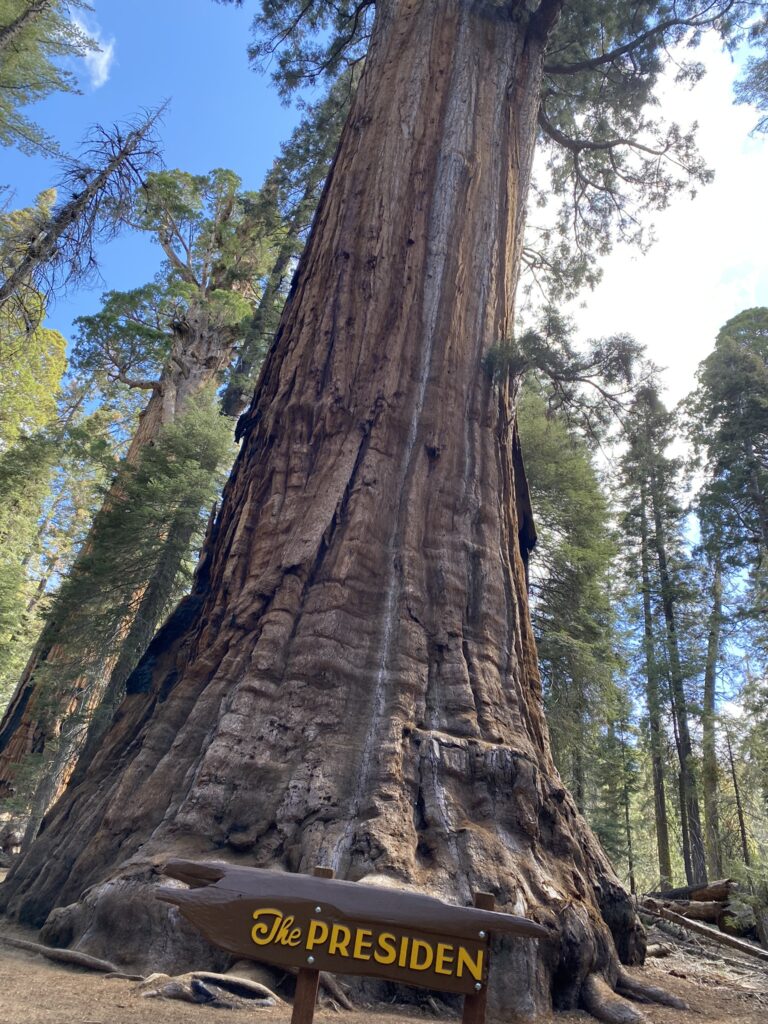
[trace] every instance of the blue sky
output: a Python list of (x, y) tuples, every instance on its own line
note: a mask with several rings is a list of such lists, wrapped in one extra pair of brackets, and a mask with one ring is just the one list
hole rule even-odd
[[(160, 130), (166, 166), (201, 174), (215, 167), (230, 167), (242, 177), (246, 188), (257, 188), (280, 147), (298, 120), (298, 111), (281, 105), (267, 75), (256, 74), (249, 66), (246, 52), (254, 6), (246, 4), (244, 9), (203, 0), (91, 0), (94, 11), (86, 20), (86, 27), (101, 39), (102, 53), (72, 65), (80, 80), (83, 95), (58, 94), (27, 109), (28, 115), (59, 141), (66, 152), (73, 152), (90, 125), (111, 123), (170, 99), (170, 106)], [(48, 323), (70, 338), (73, 317), (98, 310), (104, 288), (126, 289), (150, 280), (160, 265), (160, 250), (140, 234), (127, 232), (100, 250), (103, 282), (58, 299), (49, 312)], [(4, 148), (0, 168), (0, 181), (15, 189), (13, 207), (29, 205), (37, 193), (55, 183), (58, 172), (55, 161)]]

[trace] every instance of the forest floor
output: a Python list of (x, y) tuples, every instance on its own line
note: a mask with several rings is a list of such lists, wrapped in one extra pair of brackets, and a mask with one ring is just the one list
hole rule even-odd
[[(247, 1024), (288, 1024), (292, 1009), (286, 1004), (276, 1008), (218, 1009), (171, 1000), (143, 997), (136, 982), (113, 979), (81, 969), (55, 964), (35, 954), (0, 943), (0, 1024)], [(768, 971), (729, 949), (726, 961), (711, 959), (718, 954), (706, 951), (703, 956), (700, 944), (678, 945), (666, 935), (660, 939), (674, 951), (663, 960), (650, 960), (646, 966), (631, 973), (684, 999), (691, 1008), (689, 1012), (654, 1006), (642, 1008), (650, 1024), (767, 1024), (768, 1018)], [(457, 1020), (449, 1015), (407, 1006), (386, 1008), (379, 1006), (349, 1012), (318, 1009), (314, 1018), (320, 1024), (408, 1024)], [(36, 932), (19, 927), (0, 917), (0, 933), (36, 942)], [(551, 1024), (586, 1024), (591, 1018), (581, 1011), (554, 1015)]]

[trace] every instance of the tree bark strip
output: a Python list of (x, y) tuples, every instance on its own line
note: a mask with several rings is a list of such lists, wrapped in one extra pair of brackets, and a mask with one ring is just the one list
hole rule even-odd
[(734, 789), (734, 792), (742, 851), (742, 856), (745, 866), (749, 867), (751, 863), (746, 825), (740, 787), (736, 770), (729, 730), (726, 727), (726, 744), (728, 755), (731, 777)]

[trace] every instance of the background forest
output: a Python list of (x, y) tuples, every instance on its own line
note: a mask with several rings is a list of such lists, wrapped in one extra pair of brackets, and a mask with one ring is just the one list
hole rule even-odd
[[(34, 120), (36, 103), (57, 92), (75, 92), (83, 67), (108, 75), (113, 44), (101, 37), (88, 4), (62, 1), (0, 0), (0, 141), (21, 176), (20, 150), (50, 182), (32, 202), (17, 202), (23, 183), (0, 170), (0, 692), (0, 832), (7, 848), (34, 838), (46, 810), (72, 777), (84, 748), (98, 743), (124, 695), (147, 685), (136, 665), (171, 612), (169, 628), (190, 612), (196, 562), (235, 454), (238, 418), (250, 402), (320, 196), (360, 69), (353, 63), (307, 90), (303, 106), (272, 117), (285, 140), (277, 153), (262, 145), (258, 159), (269, 168), (255, 188), (242, 183), (251, 167), (222, 168), (220, 153), (200, 139), (207, 170), (171, 167), (163, 149), (172, 112), (157, 95), (154, 108), (112, 125), (79, 122), (83, 144), (68, 151)], [(523, 379), (518, 423), (538, 537), (529, 565), (530, 599), (552, 740), (558, 769), (630, 890), (645, 892), (729, 876), (742, 881), (744, 930), (766, 927), (749, 905), (768, 901), (768, 318), (768, 296), (743, 284), (750, 298), (707, 334), (667, 338), (663, 344), (694, 346), (699, 370), (688, 384), (669, 377), (635, 338), (632, 317), (584, 341), (575, 302), (609, 270), (598, 210), (584, 237), (568, 240), (551, 201), (564, 191), (557, 167), (541, 163), (538, 182), (542, 227), (531, 229), (517, 334), (490, 351), (485, 368), (491, 378), (513, 371)], [(758, 103), (765, 91), (765, 67), (741, 55), (740, 100)], [(130, 288), (117, 287), (109, 272), (112, 246), (133, 258)], [(236, 29), (230, 59), (239, 60), (247, 43)], [(220, 22), (241, 14), (207, 5)], [(698, 297), (680, 291), (679, 304), (694, 307)]]

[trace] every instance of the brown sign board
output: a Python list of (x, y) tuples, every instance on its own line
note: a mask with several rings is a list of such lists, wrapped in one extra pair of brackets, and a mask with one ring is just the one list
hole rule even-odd
[(452, 906), (430, 896), (344, 881), (217, 863), (174, 860), (165, 865), (165, 874), (189, 884), (192, 889), (161, 888), (157, 897), (172, 904), (214, 944), (236, 955), (284, 967), (362, 975), (459, 994), (474, 994), (486, 986), (490, 931), (534, 938), (549, 937), (545, 927), (520, 917), (492, 911)]

